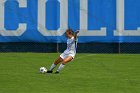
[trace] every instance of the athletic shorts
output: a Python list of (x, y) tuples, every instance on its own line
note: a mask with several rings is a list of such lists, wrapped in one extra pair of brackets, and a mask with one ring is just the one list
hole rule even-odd
[(74, 60), (75, 54), (76, 53), (69, 53), (65, 54), (67, 53), (62, 53), (60, 56), (63, 60), (69, 56), (73, 57)]

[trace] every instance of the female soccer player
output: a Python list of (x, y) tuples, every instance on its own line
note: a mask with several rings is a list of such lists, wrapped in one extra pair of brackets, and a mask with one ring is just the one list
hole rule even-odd
[(52, 73), (54, 68), (55, 68), (57, 64), (61, 63), (56, 72), (55, 71), (56, 74), (60, 72), (65, 65), (69, 62), (73, 60), (76, 54), (77, 40), (77, 35), (79, 32), (80, 31), (76, 31), (74, 34), (72, 30), (73, 29), (68, 29), (65, 34), (66, 34), (67, 39), (68, 37), (67, 42), (67, 48), (60, 56), (51, 66), (49, 70), (48, 69), (47, 73)]

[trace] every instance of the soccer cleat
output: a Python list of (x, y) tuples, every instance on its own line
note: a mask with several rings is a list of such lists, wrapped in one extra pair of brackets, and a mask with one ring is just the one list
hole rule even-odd
[(47, 73), (52, 73), (54, 71), (47, 71)]
[(58, 70), (57, 72), (56, 70), (55, 74), (59, 74)]

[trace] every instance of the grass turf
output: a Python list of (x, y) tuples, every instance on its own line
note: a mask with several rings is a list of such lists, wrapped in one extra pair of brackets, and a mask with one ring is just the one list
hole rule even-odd
[(52, 63), (57, 57), (60, 54), (52, 53), (49, 54), (45, 53), (0, 53), (0, 93), (140, 93), (140, 55), (124, 54), (119, 54), (121, 55), (115, 54), (77, 54), (76, 58), (71, 63), (67, 64), (60, 74), (42, 74), (38, 73), (39, 67), (44, 66), (48, 69)]

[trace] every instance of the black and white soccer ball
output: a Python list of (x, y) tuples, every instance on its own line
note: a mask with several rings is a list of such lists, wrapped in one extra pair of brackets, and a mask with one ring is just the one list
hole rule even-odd
[(46, 73), (47, 71), (48, 70), (44, 67), (40, 67), (39, 72), (42, 73)]

